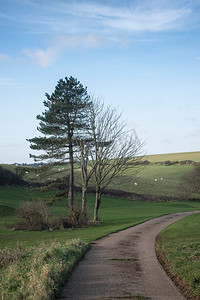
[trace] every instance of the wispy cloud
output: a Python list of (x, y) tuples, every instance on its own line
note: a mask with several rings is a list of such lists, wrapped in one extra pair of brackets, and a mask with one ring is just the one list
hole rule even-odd
[[(123, 46), (128, 46), (131, 40), (135, 39), (136, 33), (143, 33), (160, 32), (168, 30), (176, 30), (184, 27), (184, 22), (192, 13), (191, 7), (186, 6), (166, 5), (162, 7), (159, 1), (151, 0), (152, 7), (147, 0), (137, 1), (131, 2), (115, 0), (111, 1), (82, 1), (78, 0), (70, 1), (66, 1), (62, 0), (53, 2), (49, 0), (45, 1), (34, 0), (23, 0), (28, 12), (19, 18), (26, 26), (22, 26), (31, 34), (37, 34), (41, 36), (45, 34), (49, 36), (50, 46), (45, 48), (40, 46), (34, 49), (27, 48), (23, 50), (24, 54), (35, 61), (43, 68), (47, 67), (53, 64), (60, 55), (60, 54), (69, 49), (76, 48), (95, 48), (109, 45), (114, 46), (118, 45)], [(149, 36), (146, 41), (151, 40)], [(163, 2), (170, 3), (167, 0)], [(30, 8), (32, 13), (30, 16)]]
[(55, 62), (56, 59), (59, 55), (61, 51), (58, 51), (56, 48), (52, 47), (53, 48), (49, 48), (46, 50), (37, 49), (35, 50), (25, 49), (23, 50), (24, 54), (35, 61), (43, 68), (47, 67), (51, 65)]
[(13, 79), (12, 78), (0, 77), (0, 87), (5, 87), (14, 88), (18, 88), (19, 86), (19, 84)]
[(29, 57), (36, 61), (40, 66), (44, 68), (49, 66), (53, 64), (60, 54), (64, 51), (68, 49), (77, 47), (94, 48), (100, 47), (104, 42), (104, 41), (103, 37), (92, 34), (87, 34), (89, 35), (82, 35), (84, 36), (79, 35), (63, 36), (59, 36), (53, 39), (52, 44), (52, 45), (45, 50), (39, 49), (32, 50), (30, 49), (24, 49), (23, 52)]
[(0, 53), (0, 63), (6, 62), (10, 60), (12, 58), (8, 55)]
[(22, 22), (27, 24), (27, 31), (38, 33), (47, 33), (58, 34), (58, 32), (63, 34), (82, 33), (87, 33), (89, 32), (115, 34), (119, 31), (126, 32), (159, 31), (176, 29), (183, 27), (188, 16), (192, 15), (192, 8), (183, 2), (180, 9), (180, 2), (178, 6), (176, 1), (161, 1), (152, 0), (150, 6), (149, 1), (146, 0), (130, 2), (124, 1), (87, 1), (89, 0), (82, 1), (78, 0), (72, 1), (66, 1), (62, 0), (54, 2), (50, 1), (27, 0), (25, 1), (19, 1), (19, 5), (23, 2), (27, 10), (17, 18), (14, 14), (8, 14), (3, 16), (8, 18), (15, 19), (16, 22)]
[(89, 4), (84, 4), (77, 6), (77, 9), (72, 10), (72, 13), (76, 14), (82, 17), (86, 16), (90, 19), (97, 21), (101, 26), (107, 26), (113, 29), (118, 29), (118, 30), (135, 32), (142, 31), (158, 31), (172, 29), (176, 29), (182, 25), (181, 20), (191, 14), (192, 10), (188, 8), (176, 9), (172, 9), (152, 6), (151, 8), (140, 5), (131, 8), (129, 7), (123, 6), (118, 7), (106, 5), (100, 5), (91, 3)]
[(190, 10), (183, 11), (179, 10), (173, 11), (154, 12), (151, 14), (147, 13), (129, 14), (129, 16), (125, 14), (125, 15), (121, 17), (104, 20), (105, 24), (114, 28), (122, 30), (127, 30), (132, 32), (145, 31), (161, 31), (171, 29), (176, 29), (180, 27), (179, 20), (180, 19), (184, 16), (189, 14)]

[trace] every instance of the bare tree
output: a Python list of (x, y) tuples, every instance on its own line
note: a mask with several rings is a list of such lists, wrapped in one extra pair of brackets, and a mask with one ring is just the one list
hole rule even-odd
[(84, 139), (86, 140), (81, 140), (77, 141), (77, 145), (79, 150), (79, 155), (78, 159), (80, 163), (81, 176), (82, 186), (82, 211), (84, 215), (86, 215), (87, 197), (86, 198), (87, 193), (88, 185), (90, 179), (94, 172), (94, 170), (96, 166), (94, 163), (92, 167), (90, 167), (89, 154), (91, 150), (92, 145), (92, 141), (90, 140)]
[(133, 168), (133, 162), (141, 160), (141, 156), (139, 156), (143, 145), (139, 140), (135, 132), (136, 131), (127, 131), (124, 123), (121, 119), (121, 114), (118, 113), (116, 108), (110, 106), (106, 108), (101, 100), (93, 98), (93, 103), (90, 109), (90, 134), (92, 142), (90, 144), (87, 155), (89, 155), (88, 165), (89, 165), (94, 175), (94, 180), (96, 191), (96, 196), (94, 212), (94, 219), (96, 222), (99, 218), (98, 213), (101, 202), (102, 193), (105, 189), (115, 178), (123, 173), (129, 168)]

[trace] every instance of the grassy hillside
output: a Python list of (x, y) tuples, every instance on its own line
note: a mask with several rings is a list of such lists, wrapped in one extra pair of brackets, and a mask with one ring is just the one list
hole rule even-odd
[(174, 153), (165, 154), (149, 155), (145, 158), (151, 162), (160, 162), (169, 160), (170, 161), (178, 161), (191, 160), (196, 162), (200, 162), (200, 151), (195, 151), (197, 152), (192, 152)]
[(115, 181), (111, 183), (110, 188), (121, 189), (129, 192), (133, 192), (141, 194), (161, 195), (166, 196), (174, 197), (178, 197), (180, 192), (180, 187), (181, 179), (182, 175), (190, 171), (194, 167), (192, 166), (173, 165), (171, 166), (150, 164), (141, 169), (140, 172), (134, 175), (134, 169), (128, 171), (122, 176), (118, 177)]
[[(140, 167), (138, 173), (135, 172), (136, 168), (134, 166), (121, 176), (115, 179), (108, 188), (117, 189), (140, 194), (146, 194), (166, 196), (179, 197), (181, 179), (182, 175), (190, 171), (193, 167), (193, 165), (177, 163), (172, 165), (159, 164), (165, 161), (177, 161), (179, 162), (187, 160), (198, 162), (200, 162), (200, 152), (190, 152), (186, 153), (165, 154), (157, 155), (146, 156), (145, 159), (149, 160), (150, 164)], [(45, 181), (49, 178), (57, 178), (63, 176), (67, 176), (68, 172), (68, 168), (66, 165), (54, 167), (45, 173), (41, 167), (26, 167), (10, 165), (4, 165), (5, 168), (22, 175), (23, 179), (27, 181), (38, 182)], [(80, 186), (81, 184), (79, 169), (75, 169), (75, 184)], [(92, 187), (93, 183), (91, 180), (90, 184)]]

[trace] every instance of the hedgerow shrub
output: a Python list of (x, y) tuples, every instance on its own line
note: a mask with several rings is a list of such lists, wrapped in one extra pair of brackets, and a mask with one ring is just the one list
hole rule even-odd
[(78, 228), (85, 227), (89, 225), (89, 221), (86, 214), (82, 212), (81, 208), (78, 206), (76, 207), (70, 216), (53, 218), (49, 218), (49, 208), (44, 202), (40, 201), (26, 201), (21, 203), (19, 207), (16, 210), (16, 215), (19, 219), (13, 224), (6, 224), (5, 227), (9, 229), (20, 230), (36, 231), (40, 231), (44, 230), (46, 231), (51, 230), (61, 230), (69, 228)]
[(16, 210), (16, 216), (21, 219), (15, 223), (14, 226), (15, 229), (24, 230), (31, 230), (38, 231), (47, 229), (49, 226), (49, 209), (47, 205), (41, 201), (25, 201), (20, 204), (20, 205)]
[(70, 223), (72, 228), (73, 226), (73, 228), (86, 226), (88, 223), (88, 219), (86, 214), (84, 213), (80, 207), (76, 207), (74, 211), (73, 211), (71, 215), (68, 219), (69, 219), (69, 225)]

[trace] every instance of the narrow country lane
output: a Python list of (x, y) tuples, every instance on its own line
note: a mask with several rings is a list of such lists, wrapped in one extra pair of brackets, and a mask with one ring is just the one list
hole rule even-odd
[(94, 300), (124, 299), (133, 298), (134, 294), (136, 299), (181, 300), (185, 299), (179, 292), (173, 283), (168, 277), (157, 260), (155, 252), (155, 239), (158, 233), (165, 227), (174, 222), (195, 212), (185, 212), (160, 217), (122, 231), (117, 233), (112, 234), (95, 242), (84, 258), (75, 269), (61, 293), (61, 300), (82, 300), (86, 299)]

